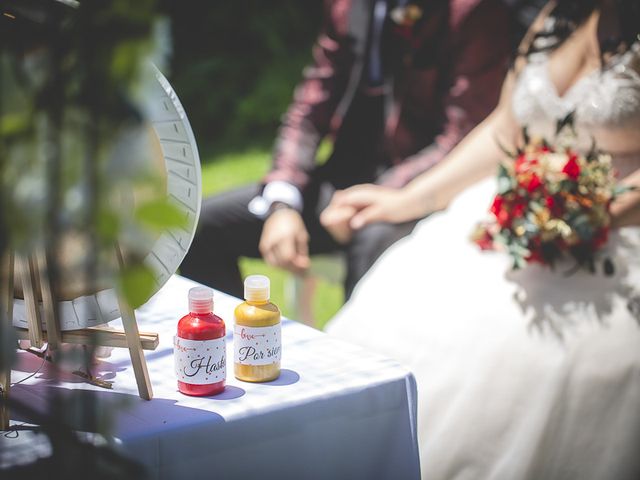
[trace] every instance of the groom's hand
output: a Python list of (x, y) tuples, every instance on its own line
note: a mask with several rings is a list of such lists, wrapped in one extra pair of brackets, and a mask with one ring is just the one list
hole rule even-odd
[(350, 205), (343, 205), (340, 200), (342, 195), (342, 191), (336, 191), (327, 207), (322, 212), (320, 216), (320, 221), (323, 226), (332, 236), (338, 243), (347, 244), (351, 239), (353, 235), (353, 230), (350, 226), (351, 218), (357, 213), (357, 209)]
[(397, 189), (371, 184), (361, 184), (350, 187), (335, 194), (330, 204), (321, 216), (321, 223), (330, 231), (338, 229), (351, 235), (356, 231), (361, 229), (370, 224), (379, 222), (400, 223), (417, 218), (414, 214), (412, 209), (415, 202), (409, 197), (405, 189)]
[(308, 268), (310, 263), (308, 252), (309, 235), (299, 212), (291, 208), (282, 208), (274, 211), (265, 221), (258, 248), (267, 264), (285, 269), (298, 274), (304, 273)]

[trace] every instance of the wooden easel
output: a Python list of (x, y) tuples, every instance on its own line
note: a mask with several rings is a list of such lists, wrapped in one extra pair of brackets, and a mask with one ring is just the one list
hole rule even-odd
[[(12, 325), (13, 316), (14, 290), (13, 280), (15, 273), (22, 285), (27, 316), (28, 329), (15, 328), (18, 339), (29, 340), (32, 347), (40, 348), (47, 342), (49, 352), (54, 355), (62, 343), (124, 348), (128, 347), (140, 397), (146, 400), (151, 400), (153, 393), (143, 350), (155, 350), (159, 342), (157, 333), (139, 333), (134, 311), (119, 294), (118, 300), (124, 331), (93, 327), (77, 330), (61, 331), (56, 315), (56, 306), (47, 274), (47, 262), (44, 254), (38, 253), (23, 257), (10, 252), (6, 259), (8, 276), (1, 293), (7, 306), (8, 325)], [(3, 398), (8, 399), (11, 381), (11, 369), (0, 372), (0, 380)], [(0, 407), (0, 429), (7, 430), (9, 426), (9, 413), (5, 402)], [(116, 255), (119, 266), (123, 267), (123, 255), (116, 245)], [(46, 331), (42, 330), (42, 321), (38, 297), (42, 297), (42, 309)]]

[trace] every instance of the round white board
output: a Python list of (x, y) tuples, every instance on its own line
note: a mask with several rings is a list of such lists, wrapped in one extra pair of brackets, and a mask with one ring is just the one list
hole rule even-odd
[[(159, 290), (179, 267), (193, 239), (199, 216), (202, 196), (200, 161), (195, 138), (184, 110), (171, 85), (158, 69), (154, 67), (157, 82), (153, 84), (148, 107), (148, 118), (156, 134), (161, 147), (167, 181), (167, 193), (170, 200), (183, 212), (187, 219), (187, 227), (180, 229), (165, 230), (160, 234), (144, 261), (154, 271), (156, 287), (154, 293)], [(120, 317), (120, 313), (115, 289), (111, 288), (67, 301), (60, 302), (60, 330), (74, 330), (103, 324)], [(28, 324), (24, 299), (15, 299), (13, 310), (13, 326), (27, 328)]]

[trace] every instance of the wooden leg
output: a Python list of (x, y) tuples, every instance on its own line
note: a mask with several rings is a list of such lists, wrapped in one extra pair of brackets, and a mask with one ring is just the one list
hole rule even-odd
[(36, 263), (38, 267), (39, 275), (40, 290), (42, 297), (43, 311), (47, 334), (48, 349), (50, 354), (58, 350), (61, 341), (61, 337), (57, 312), (57, 304), (54, 300), (53, 292), (48, 274), (48, 265), (45, 253), (41, 251), (36, 255)]
[(28, 259), (20, 256), (16, 258), (16, 267), (20, 274), (23, 290), (28, 324), (30, 334), (29, 339), (32, 347), (41, 348), (44, 344), (42, 332), (42, 328), (38, 298), (36, 296), (39, 280), (37, 274), (37, 267), (34, 259)]
[[(150, 380), (141, 342), (137, 323), (135, 317), (135, 312), (120, 294), (118, 299), (121, 316), (131, 360), (138, 388), (139, 396), (146, 400), (151, 400), (153, 396), (152, 386)], [(119, 247), (116, 247), (116, 252), (120, 266), (123, 267), (124, 263), (122, 254)]]
[(146, 361), (140, 340), (138, 327), (136, 321), (134, 311), (124, 301), (120, 300), (119, 302), (122, 319), (133, 368), (140, 397), (146, 400), (151, 400), (153, 396), (152, 386), (150, 380), (147, 368)]
[(2, 389), (2, 402), (0, 405), (0, 430), (8, 430), (9, 428), (10, 418), (8, 404), (9, 395), (10, 391), (11, 379), (11, 369), (8, 365), (5, 370), (0, 373), (0, 385)]

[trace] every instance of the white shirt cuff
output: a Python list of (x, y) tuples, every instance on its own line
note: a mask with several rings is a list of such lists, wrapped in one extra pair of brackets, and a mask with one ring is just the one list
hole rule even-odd
[(254, 197), (248, 204), (248, 208), (251, 213), (261, 218), (264, 218), (272, 204), (277, 201), (285, 203), (300, 212), (302, 211), (303, 201), (301, 192), (292, 184), (282, 181), (274, 181), (267, 184), (264, 188), (261, 196)]

